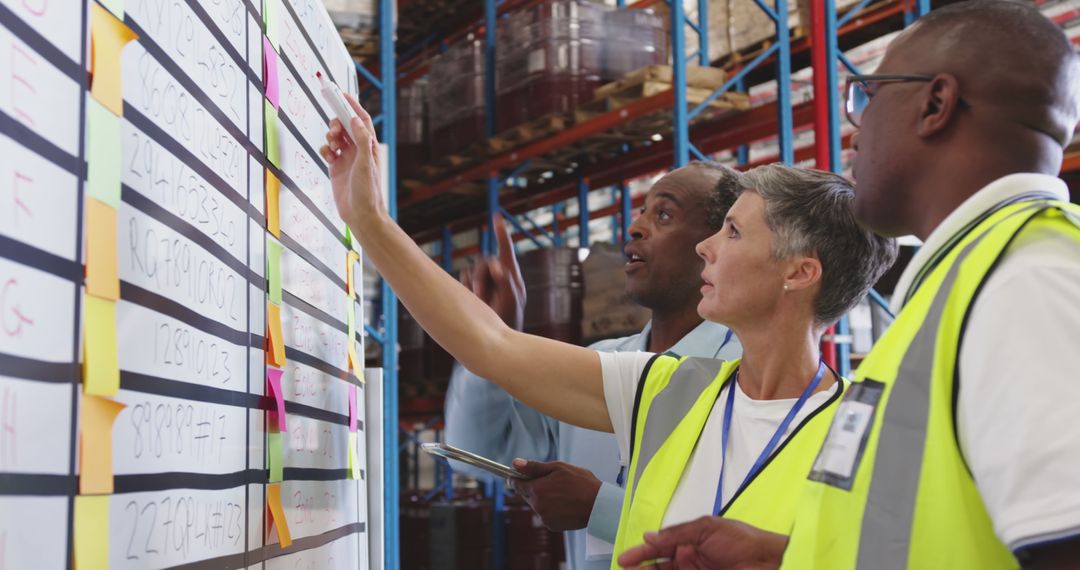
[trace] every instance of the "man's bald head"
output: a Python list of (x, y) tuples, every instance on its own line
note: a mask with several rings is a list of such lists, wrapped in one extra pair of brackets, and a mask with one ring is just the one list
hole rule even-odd
[(913, 233), (924, 239), (950, 212), (985, 185), (1005, 175), (1023, 172), (1057, 174), (1080, 113), (1078, 59), (1064, 33), (1030, 4), (1001, 0), (972, 0), (935, 9), (893, 40), (876, 72), (880, 75), (910, 75), (930, 77), (929, 81), (865, 82), (871, 99), (861, 113), (859, 133), (854, 137), (857, 217), (864, 223), (887, 236)]
[(896, 48), (920, 63), (920, 72), (953, 74), (959, 80), (963, 97), (976, 107), (988, 111), (986, 117), (1012, 122), (1044, 134), (1062, 146), (1068, 145), (1078, 120), (1080, 76), (1075, 51), (1063, 31), (1030, 3), (1006, 0), (971, 0), (935, 9), (919, 20), (898, 39)]

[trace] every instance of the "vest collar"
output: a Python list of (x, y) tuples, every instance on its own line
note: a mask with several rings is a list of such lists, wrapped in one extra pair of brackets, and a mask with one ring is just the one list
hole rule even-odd
[(937, 251), (947, 244), (953, 236), (985, 212), (1002, 202), (1035, 190), (1053, 195), (1064, 202), (1069, 200), (1068, 186), (1059, 177), (1033, 173), (1019, 173), (1005, 176), (992, 182), (971, 196), (947, 217), (931, 234), (917, 252), (900, 277), (890, 303), (892, 312), (898, 314), (911, 287), (924, 266), (932, 261)]

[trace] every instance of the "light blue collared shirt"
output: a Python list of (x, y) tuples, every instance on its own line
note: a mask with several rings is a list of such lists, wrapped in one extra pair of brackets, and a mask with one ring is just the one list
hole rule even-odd
[[(544, 461), (560, 460), (589, 470), (603, 482), (591, 512), (587, 528), (565, 533), (568, 566), (570, 570), (607, 570), (611, 563), (610, 557), (586, 560), (586, 533), (609, 543), (614, 542), (622, 507), (624, 492), (618, 482), (622, 464), (614, 434), (584, 429), (560, 422), (525, 406), (500, 388), (455, 364), (446, 397), (446, 443), (508, 465), (516, 458)], [(680, 355), (730, 360), (742, 356), (742, 347), (735, 337), (724, 345), (730, 329), (722, 325), (704, 321), (668, 350)], [(601, 352), (646, 352), (651, 322), (638, 334), (622, 338), (599, 341), (588, 348)], [(455, 463), (454, 470), (484, 479), (491, 477), (485, 472)]]

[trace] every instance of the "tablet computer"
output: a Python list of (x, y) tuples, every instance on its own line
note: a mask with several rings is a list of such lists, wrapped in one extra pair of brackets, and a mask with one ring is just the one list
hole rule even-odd
[(444, 443), (424, 443), (420, 445), (424, 451), (430, 454), (462, 462), (501, 477), (522, 480), (529, 480), (528, 476), (512, 468), (478, 455), (454, 447)]

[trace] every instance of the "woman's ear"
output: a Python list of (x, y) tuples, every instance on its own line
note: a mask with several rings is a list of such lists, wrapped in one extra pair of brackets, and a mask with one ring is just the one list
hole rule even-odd
[(816, 257), (804, 256), (795, 256), (787, 265), (784, 277), (784, 287), (785, 291), (795, 291), (808, 289), (820, 282), (822, 270), (821, 262)]

